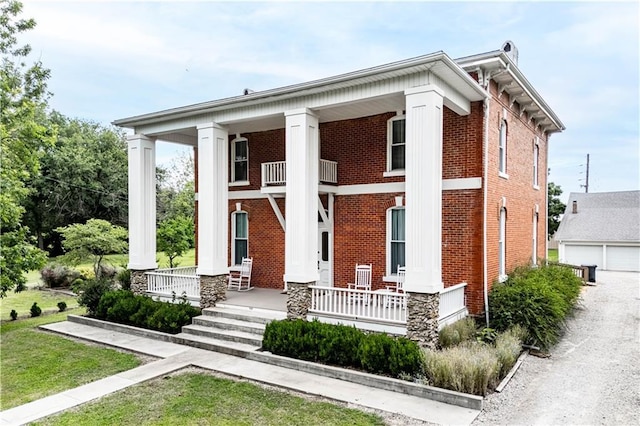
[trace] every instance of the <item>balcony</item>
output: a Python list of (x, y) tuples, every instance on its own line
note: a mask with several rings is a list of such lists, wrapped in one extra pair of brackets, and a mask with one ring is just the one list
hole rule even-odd
[[(282, 186), (286, 185), (286, 161), (279, 161), (275, 162), (261, 163), (262, 187), (275, 186)], [(321, 159), (319, 165), (319, 183), (330, 184), (337, 184), (337, 162)]]

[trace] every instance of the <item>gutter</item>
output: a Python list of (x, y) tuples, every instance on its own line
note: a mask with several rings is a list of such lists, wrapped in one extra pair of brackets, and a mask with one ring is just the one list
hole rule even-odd
[(490, 71), (478, 71), (483, 72), (484, 88), (488, 95), (483, 102), (484, 108), (484, 129), (483, 133), (484, 155), (484, 189), (483, 212), (483, 295), (485, 311), (485, 317), (486, 327), (489, 327), (489, 314), (488, 291), (487, 240), (488, 199), (488, 156), (489, 140), (490, 102), (491, 97), (489, 89), (491, 73)]

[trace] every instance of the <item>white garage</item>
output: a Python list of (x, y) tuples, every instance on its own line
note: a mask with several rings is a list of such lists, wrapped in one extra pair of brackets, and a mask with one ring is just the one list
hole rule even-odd
[(602, 193), (571, 193), (567, 207), (555, 237), (558, 242), (558, 255), (561, 262), (576, 265), (597, 265), (599, 270), (624, 271), (640, 271), (640, 190)]

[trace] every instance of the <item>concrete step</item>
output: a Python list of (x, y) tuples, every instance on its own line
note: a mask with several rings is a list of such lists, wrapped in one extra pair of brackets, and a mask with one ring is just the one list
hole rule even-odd
[(232, 330), (226, 330), (200, 325), (193, 324), (182, 327), (182, 334), (196, 335), (214, 339), (251, 345), (256, 347), (260, 347), (262, 343), (262, 335)]
[(266, 324), (222, 317), (205, 315), (201, 315), (193, 318), (192, 323), (196, 325), (215, 328), (217, 329), (237, 331), (254, 334), (261, 336), (263, 335), (265, 329), (265, 325)]
[(176, 341), (182, 344), (201, 349), (218, 352), (234, 356), (245, 357), (247, 352), (253, 352), (260, 348), (253, 345), (225, 340), (222, 340), (184, 332), (175, 335)]
[(255, 323), (266, 324), (274, 320), (279, 320), (287, 318), (285, 312), (246, 307), (248, 308), (231, 305), (219, 304), (215, 307), (202, 309), (202, 314), (206, 316), (219, 317)]

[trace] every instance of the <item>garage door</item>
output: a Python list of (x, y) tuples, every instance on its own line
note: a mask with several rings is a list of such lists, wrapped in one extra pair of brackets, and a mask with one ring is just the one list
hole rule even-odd
[(618, 246), (607, 246), (607, 269), (614, 271), (640, 271), (640, 247)]
[(602, 246), (576, 245), (565, 245), (565, 255), (566, 263), (574, 265), (596, 265), (601, 269), (603, 265)]

